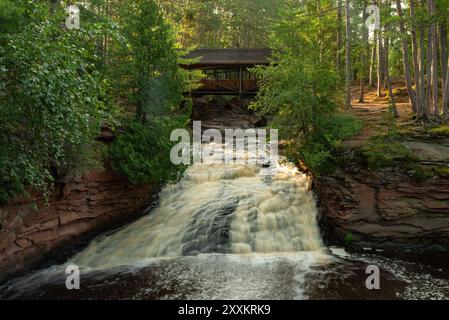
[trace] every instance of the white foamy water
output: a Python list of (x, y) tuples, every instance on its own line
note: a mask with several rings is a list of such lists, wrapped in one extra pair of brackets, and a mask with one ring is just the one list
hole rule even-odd
[[(168, 185), (161, 191), (159, 205), (142, 218), (118, 230), (110, 232), (96, 238), (85, 248), (62, 265), (55, 265), (10, 281), (0, 288), (0, 298), (12, 298), (151, 299), (240, 299), (373, 298), (444, 299), (449, 296), (449, 280), (433, 276), (425, 270), (418, 270), (415, 264), (373, 255), (352, 255), (339, 248), (324, 249), (317, 224), (317, 210), (308, 177), (291, 164), (285, 163), (270, 167), (247, 164), (219, 164), (212, 162), (191, 165), (178, 183)], [(365, 288), (365, 267), (372, 264), (382, 267), (381, 293), (374, 294)], [(65, 288), (66, 274), (65, 267), (71, 264), (79, 265), (81, 273), (81, 290), (70, 291)], [(254, 157), (254, 150), (249, 150), (244, 158)], [(210, 155), (210, 159), (216, 159), (218, 155)]]
[(322, 244), (317, 222), (317, 211), (314, 198), (309, 186), (310, 181), (306, 175), (298, 171), (294, 165), (288, 163), (267, 168), (246, 164), (223, 164), (201, 163), (190, 166), (179, 183), (165, 186), (160, 195), (160, 203), (150, 214), (114, 233), (97, 238), (84, 250), (71, 259), (70, 263), (95, 269), (106, 269), (124, 265), (139, 265), (154, 258), (166, 258), (203, 253), (264, 254), (309, 252), (322, 250)]

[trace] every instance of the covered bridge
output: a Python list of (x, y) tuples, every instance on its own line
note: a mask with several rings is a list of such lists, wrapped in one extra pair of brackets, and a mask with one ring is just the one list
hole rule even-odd
[(256, 77), (248, 69), (258, 65), (268, 65), (271, 54), (271, 49), (197, 49), (188, 54), (186, 58), (190, 59), (195, 58), (200, 58), (199, 62), (191, 65), (184, 65), (183, 67), (189, 69), (201, 69), (206, 76), (202, 81), (202, 86), (191, 93), (195, 95), (203, 95), (207, 94), (218, 95), (253, 95), (257, 93), (258, 86)]

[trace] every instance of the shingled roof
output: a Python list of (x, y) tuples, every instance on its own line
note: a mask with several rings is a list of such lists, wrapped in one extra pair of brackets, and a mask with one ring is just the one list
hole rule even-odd
[(268, 58), (271, 56), (271, 49), (196, 49), (188, 54), (186, 57), (188, 59), (201, 57), (201, 60), (195, 65), (206, 65), (210, 66), (215, 65), (253, 65), (268, 64), (269, 62)]

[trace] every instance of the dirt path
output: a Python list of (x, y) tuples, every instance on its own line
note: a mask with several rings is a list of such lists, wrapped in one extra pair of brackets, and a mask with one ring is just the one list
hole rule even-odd
[[(358, 102), (359, 90), (358, 86), (354, 86), (352, 89), (352, 109), (350, 112), (353, 114), (365, 124), (360, 134), (345, 142), (344, 145), (347, 147), (359, 147), (361, 146), (374, 135), (387, 131), (387, 129), (389, 102), (389, 98), (387, 95), (387, 90), (383, 90), (382, 97), (376, 97), (376, 88), (365, 88), (368, 90), (365, 95), (364, 103)], [(398, 89), (394, 89), (397, 108), (399, 112), (400, 116), (399, 122), (405, 122), (409, 120), (412, 114), (406, 90), (401, 83), (395, 83), (394, 86)]]

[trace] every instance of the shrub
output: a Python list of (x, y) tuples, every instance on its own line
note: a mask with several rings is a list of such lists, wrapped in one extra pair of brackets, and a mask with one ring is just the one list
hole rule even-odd
[(335, 168), (335, 154), (340, 143), (359, 133), (362, 127), (362, 122), (358, 120), (354, 117), (348, 114), (340, 113), (333, 113), (322, 118), (318, 121), (314, 130), (298, 142), (291, 145), (287, 153), (287, 157), (295, 159), (300, 159), (316, 174), (328, 173)]
[(353, 234), (350, 232), (346, 232), (344, 239), (344, 241), (345, 245), (350, 246), (352, 245), (355, 239), (354, 238)]
[(0, 202), (4, 202), (16, 195), (23, 194), (28, 185), (47, 194), (51, 187), (55, 168), (69, 165), (67, 161), (69, 152), (77, 153), (83, 146), (90, 143), (98, 130), (102, 107), (102, 88), (99, 73), (93, 70), (94, 54), (76, 45), (82, 40), (90, 39), (89, 31), (65, 32), (60, 29), (58, 23), (45, 21), (30, 25), (17, 35), (9, 37), (0, 55)]
[(173, 165), (170, 159), (170, 151), (173, 144), (169, 139), (171, 130), (176, 127), (175, 121), (163, 117), (162, 119), (144, 124), (134, 120), (130, 120), (125, 124), (123, 133), (119, 134), (117, 138), (110, 147), (109, 154), (112, 160), (114, 170), (124, 175), (133, 183), (160, 183), (175, 179), (182, 167)]
[(397, 161), (412, 162), (416, 160), (412, 153), (408, 150), (406, 146), (399, 141), (393, 139), (389, 137), (378, 136), (373, 138), (368, 145), (367, 145), (362, 149), (362, 153), (365, 158), (370, 169), (378, 169), (392, 166)]

